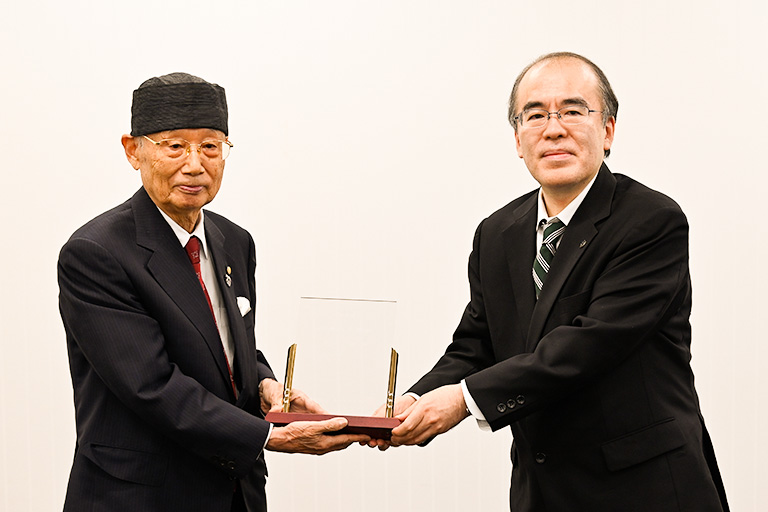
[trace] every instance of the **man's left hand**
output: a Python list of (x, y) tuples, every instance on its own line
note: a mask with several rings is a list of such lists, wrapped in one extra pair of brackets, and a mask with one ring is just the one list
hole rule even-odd
[[(281, 412), (283, 407), (284, 385), (272, 379), (266, 378), (259, 383), (259, 392), (262, 412)], [(291, 412), (309, 413), (316, 414), (327, 414), (327, 411), (300, 390), (292, 388), (290, 398)]]
[(403, 422), (392, 430), (391, 444), (395, 446), (420, 444), (439, 434), (446, 432), (468, 416), (464, 398), (460, 384), (443, 386), (423, 395), (402, 413), (395, 416)]

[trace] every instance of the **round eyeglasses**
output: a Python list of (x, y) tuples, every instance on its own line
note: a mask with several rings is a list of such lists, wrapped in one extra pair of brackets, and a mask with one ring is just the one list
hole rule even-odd
[(158, 147), (167, 158), (176, 159), (188, 156), (191, 152), (193, 145), (196, 149), (197, 153), (209, 159), (226, 159), (229, 154), (233, 144), (227, 140), (217, 140), (213, 139), (205, 140), (200, 143), (192, 143), (184, 139), (176, 138), (164, 139), (156, 141), (144, 135), (143, 137)]
[(519, 122), (521, 127), (532, 128), (542, 127), (548, 122), (551, 116), (555, 115), (561, 123), (568, 125), (578, 125), (586, 122), (590, 113), (601, 113), (603, 111), (593, 110), (584, 105), (570, 105), (562, 108), (554, 112), (550, 112), (543, 109), (527, 109), (522, 112), (513, 118), (517, 122)]

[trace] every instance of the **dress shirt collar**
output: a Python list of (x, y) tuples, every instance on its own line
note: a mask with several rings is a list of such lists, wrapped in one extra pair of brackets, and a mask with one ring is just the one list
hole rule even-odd
[(561, 212), (554, 216), (550, 217), (547, 212), (543, 197), (541, 188), (539, 188), (538, 197), (537, 229), (549, 223), (555, 217), (567, 226), (576, 212), (594, 183), (597, 176), (597, 172), (592, 179), (576, 198), (573, 199)]
[(207, 243), (205, 235), (204, 222), (204, 214), (203, 210), (200, 210), (200, 218), (195, 228), (192, 233), (189, 233), (172, 219), (164, 212), (159, 207), (158, 209), (163, 217), (169, 225), (178, 239), (182, 247), (185, 247), (191, 237), (196, 235), (200, 240), (200, 244), (203, 258), (207, 258)]

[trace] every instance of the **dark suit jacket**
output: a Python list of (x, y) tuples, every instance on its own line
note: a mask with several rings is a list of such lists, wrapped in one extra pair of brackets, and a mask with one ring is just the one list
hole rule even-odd
[[(260, 412), (258, 386), (261, 379), (274, 376), (262, 354), (256, 348), (254, 335), (255, 281), (255, 248), (249, 233), (222, 217), (205, 211), (206, 235), (226, 309), (235, 349), (234, 373), (241, 390), (235, 403), (219, 335), (207, 303), (185, 251), (143, 188), (128, 201), (101, 215), (76, 231), (61, 251), (59, 262), (60, 310), (66, 332), (76, 412), (77, 444), (64, 509), (75, 511), (229, 511), (236, 483), (254, 511), (264, 509), (265, 466), (262, 453), (269, 427)], [(242, 317), (235, 297), (246, 297), (253, 309)]]
[(483, 221), (476, 231), (469, 267), (471, 299), (444, 357), (410, 390), (419, 394), (465, 378), (468, 390), (494, 430), (510, 425), (514, 438), (510, 500), (512, 511), (604, 511), (727, 511), (725, 495), (694, 387), (690, 364), (690, 332), (691, 287), (688, 266), (688, 224), (676, 202), (622, 175), (612, 175), (604, 164), (590, 190), (565, 231), (540, 297), (537, 302), (531, 272), (536, 243), (537, 192), (520, 197)]

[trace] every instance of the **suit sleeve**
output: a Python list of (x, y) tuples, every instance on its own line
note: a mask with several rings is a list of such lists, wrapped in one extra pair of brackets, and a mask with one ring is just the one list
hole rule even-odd
[[(60, 293), (60, 309), (70, 343), (70, 360), (81, 362), (72, 366), (73, 380), (86, 381), (89, 389), (105, 387), (127, 408), (149, 425), (186, 449), (215, 464), (223, 460), (233, 461), (225, 470), (237, 478), (246, 475), (256, 462), (268, 435), (269, 424), (221, 399), (209, 391), (196, 380), (186, 375), (170, 360), (166, 351), (164, 330), (170, 327), (161, 325), (148, 314), (130, 277), (112, 254), (96, 242), (74, 237), (62, 249), (58, 266)], [(88, 398), (96, 399), (96, 393)]]
[[(255, 278), (256, 264), (256, 251), (254, 241), (250, 234), (248, 234), (248, 273), (249, 277), (248, 282), (248, 288), (251, 298), (251, 311), (247, 314), (251, 316), (252, 322), (255, 326), (255, 314), (256, 282)], [(262, 351), (257, 349), (256, 351), (258, 376), (260, 381), (266, 378), (277, 380), (271, 367)], [(249, 339), (253, 332), (251, 329), (248, 333)], [(255, 338), (251, 341), (256, 344)]]

